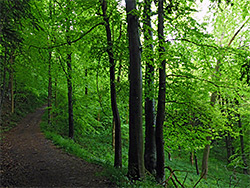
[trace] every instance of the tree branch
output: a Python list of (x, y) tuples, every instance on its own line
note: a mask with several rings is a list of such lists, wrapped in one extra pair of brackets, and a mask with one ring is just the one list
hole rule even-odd
[(169, 74), (171, 75), (166, 75), (166, 77), (178, 77), (191, 78), (198, 79), (198, 80), (207, 82), (211, 84), (212, 84), (217, 87), (222, 87), (213, 82), (209, 80), (199, 78), (192, 75), (192, 76), (183, 75), (179, 75)]
[(228, 45), (228, 47), (229, 47), (235, 38), (238, 34), (243, 28), (248, 21), (249, 21), (250, 17), (245, 21), (245, 22), (234, 35), (230, 41)]
[(204, 46), (213, 48), (218, 49), (218, 47), (216, 46), (205, 44), (199, 44), (193, 41), (186, 39), (183, 38), (179, 39), (171, 39), (169, 40), (176, 41), (184, 41), (194, 44), (198, 46), (202, 46), (200, 47)]
[(89, 33), (95, 28), (100, 25), (101, 25), (105, 24), (102, 22), (100, 23), (99, 23), (94, 26), (89, 30), (85, 33), (84, 33), (78, 38), (74, 40), (65, 42), (57, 45), (46, 47), (40, 47), (32, 45), (29, 46), (29, 48), (31, 47), (41, 49), (51, 49), (63, 46), (65, 45), (74, 43), (80, 40)]

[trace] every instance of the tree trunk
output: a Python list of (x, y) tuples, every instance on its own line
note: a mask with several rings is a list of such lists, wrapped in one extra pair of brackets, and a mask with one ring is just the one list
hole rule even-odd
[(145, 154), (144, 152), (145, 167), (151, 174), (154, 173), (156, 166), (156, 151), (155, 130), (155, 115), (154, 110), (155, 112), (154, 105), (154, 68), (153, 63), (154, 65), (154, 59), (152, 58), (153, 52), (153, 43), (152, 45), (153, 36), (152, 31), (150, 13), (151, 15), (151, 0), (145, 0), (144, 3), (144, 23), (143, 27), (144, 37), (146, 45), (147, 50), (145, 51), (149, 51), (147, 55), (146, 69), (145, 78), (145, 112)]
[(128, 176), (133, 180), (137, 180), (142, 178), (145, 176), (145, 172), (143, 152), (143, 141), (142, 118), (142, 81), (141, 58), (141, 51), (139, 31), (139, 27), (138, 18), (134, 12), (136, 9), (136, 0), (126, 0), (126, 7), (128, 27), (129, 45), (130, 60), (129, 73), (130, 88), (129, 99), (129, 149), (128, 172)]
[(240, 130), (240, 142), (241, 148), (242, 160), (244, 165), (243, 172), (244, 174), (248, 174), (247, 167), (248, 167), (246, 157), (245, 155), (244, 140), (242, 126), (240, 114), (238, 114), (238, 119), (239, 117), (238, 121), (238, 125)]
[[(70, 32), (70, 20), (68, 17), (66, 20), (66, 39), (68, 46), (67, 45), (69, 53), (68, 51), (66, 62), (67, 64), (67, 79), (68, 97), (68, 112), (69, 130), (69, 136), (72, 140), (74, 136), (74, 128), (73, 111), (73, 96), (72, 79), (72, 54), (71, 49)], [(72, 4), (71, 0), (67, 0), (67, 12), (70, 16), (71, 11), (73, 11), (69, 8), (73, 5)]]
[(11, 53), (10, 62), (11, 67), (10, 74), (10, 83), (11, 99), (11, 113), (14, 113), (15, 109), (14, 96), (14, 68), (13, 66), (14, 62), (14, 58), (13, 53)]
[[(88, 85), (86, 83), (85, 88), (85, 95), (89, 94), (88, 93)], [(87, 78), (88, 74), (88, 69), (86, 67), (85, 72), (85, 80)]]
[(164, 181), (165, 177), (165, 173), (164, 166), (165, 168), (164, 149), (163, 128), (163, 125), (165, 117), (165, 103), (166, 83), (165, 85), (166, 77), (166, 70), (165, 72), (166, 67), (166, 63), (164, 59), (163, 58), (163, 53), (165, 52), (165, 48), (163, 47), (164, 39), (164, 34), (163, 30), (164, 26), (163, 13), (164, 15), (163, 4), (163, 0), (159, 0), (158, 5), (158, 28), (159, 46), (160, 44), (159, 53), (159, 58), (161, 62), (161, 66), (159, 69), (159, 87), (158, 100), (158, 104), (156, 122), (156, 142), (157, 158), (156, 173), (157, 171), (156, 177), (156, 181), (160, 182)]
[[(202, 163), (202, 170), (201, 177), (204, 177), (202, 178), (207, 179), (208, 166), (208, 162), (210, 149), (210, 144), (207, 144), (204, 149)], [(210, 138), (207, 138), (208, 141)]]
[(232, 162), (230, 161), (230, 157), (234, 154), (234, 149), (232, 143), (232, 138), (229, 132), (228, 134), (225, 138), (226, 143), (227, 155), (227, 161), (228, 163)]
[(71, 57), (71, 53), (69, 53), (67, 59), (67, 74), (68, 72), (67, 79), (68, 95), (68, 110), (69, 126), (69, 136), (72, 140), (74, 135), (74, 131), (73, 114), (73, 102), (72, 97), (73, 99), (72, 94), (73, 96), (72, 87), (72, 72)]
[(48, 71), (48, 78), (49, 76), (48, 85), (48, 124), (51, 124), (52, 114), (51, 115), (52, 111), (51, 113), (52, 107), (52, 83), (51, 68), (51, 51), (49, 51), (49, 55), (48, 64), (49, 62)]
[(3, 75), (4, 76), (0, 77), (4, 79), (0, 81), (2, 82), (1, 89), (0, 107), (0, 124), (2, 124), (2, 113), (4, 100), (5, 96), (6, 82), (6, 74), (7, 70), (5, 65), (2, 66), (4, 66), (3, 71)]
[(194, 157), (195, 161), (196, 171), (197, 175), (199, 175), (199, 169), (197, 157), (196, 150), (194, 152)]
[(107, 8), (107, 4), (106, 0), (101, 0), (102, 5), (103, 17), (105, 24), (107, 38), (107, 42), (108, 46), (107, 51), (109, 57), (110, 69), (110, 81), (111, 101), (111, 105), (113, 114), (113, 118), (115, 123), (115, 157), (114, 166), (117, 167), (122, 167), (122, 156), (121, 137), (121, 125), (119, 113), (117, 105), (116, 97), (115, 78), (115, 63), (113, 51), (113, 46), (111, 37), (111, 33), (109, 21), (108, 17), (106, 13)]

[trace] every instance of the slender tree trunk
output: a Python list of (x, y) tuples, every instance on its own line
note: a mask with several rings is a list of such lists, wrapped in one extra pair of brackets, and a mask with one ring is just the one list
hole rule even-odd
[(227, 154), (227, 162), (229, 165), (230, 161), (230, 155), (231, 157), (230, 148), (229, 144), (230, 146), (229, 141), (228, 134), (226, 137), (225, 135), (225, 139)]
[(129, 150), (128, 171), (128, 175), (130, 179), (137, 180), (142, 178), (145, 176), (145, 172), (143, 152), (143, 141), (142, 118), (142, 81), (141, 58), (141, 51), (139, 31), (139, 25), (138, 18), (134, 12), (136, 12), (136, 0), (126, 0), (126, 7), (128, 27), (129, 45), (130, 60), (129, 73), (130, 88), (129, 99)]
[(2, 122), (2, 113), (4, 100), (5, 96), (6, 82), (6, 70), (7, 72), (6, 67), (7, 66), (3, 65), (4, 66), (3, 70), (3, 74), (2, 78), (3, 78), (1, 90), (0, 107), (0, 125)]
[[(88, 87), (86, 83), (85, 88), (85, 95), (89, 94), (88, 93)], [(88, 69), (86, 67), (85, 72), (85, 80), (87, 78), (88, 74)]]
[(51, 124), (52, 116), (51, 112), (52, 108), (52, 82), (51, 67), (51, 51), (49, 51), (49, 55), (48, 64), (49, 64), (48, 69), (48, 78), (49, 76), (48, 85), (48, 124)]
[(244, 149), (245, 151), (244, 144), (244, 140), (242, 126), (240, 114), (238, 114), (238, 124), (240, 131), (240, 142), (241, 148), (242, 160), (244, 165), (243, 172), (244, 174), (248, 174), (247, 167), (248, 167), (245, 153)]
[(202, 162), (201, 177), (204, 177), (202, 178), (207, 179), (208, 167), (208, 163), (210, 148), (210, 144), (207, 144), (204, 149), (203, 154)]
[[(74, 127), (73, 110), (73, 96), (72, 79), (72, 54), (71, 49), (70, 32), (70, 20), (68, 17), (66, 20), (66, 39), (68, 46), (68, 48), (69, 52), (68, 52), (66, 61), (67, 65), (67, 79), (68, 97), (68, 112), (69, 130), (69, 136), (72, 140), (74, 136)], [(67, 12), (69, 15), (73, 11), (69, 8), (72, 7), (72, 3), (71, 0), (67, 0)]]
[(156, 173), (157, 171), (156, 177), (156, 181), (160, 182), (164, 181), (165, 177), (165, 171), (164, 169), (165, 165), (164, 148), (163, 129), (163, 125), (165, 117), (165, 103), (166, 83), (165, 85), (166, 79), (166, 70), (165, 72), (166, 67), (166, 63), (164, 59), (163, 60), (163, 55), (165, 51), (165, 48), (163, 47), (164, 39), (164, 34), (163, 30), (164, 26), (163, 13), (164, 13), (163, 6), (163, 0), (159, 0), (158, 5), (158, 28), (159, 46), (160, 44), (159, 52), (160, 56), (159, 58), (161, 62), (161, 66), (159, 69), (159, 87), (158, 100), (158, 104), (156, 122), (156, 142), (157, 158)]
[(210, 144), (207, 144), (205, 147), (203, 155), (202, 166), (202, 172), (201, 176), (205, 179), (207, 179), (208, 166), (208, 162), (210, 149)]
[(155, 115), (154, 110), (155, 112), (154, 105), (154, 71), (154, 59), (152, 58), (153, 52), (153, 43), (152, 45), (153, 36), (152, 31), (150, 13), (151, 15), (151, 0), (144, 0), (144, 23), (143, 27), (144, 37), (146, 45), (147, 50), (146, 51), (148, 59), (146, 63), (145, 84), (145, 139), (145, 154), (144, 152), (145, 167), (150, 173), (154, 173), (156, 166), (156, 151), (155, 130)]
[(230, 157), (234, 154), (234, 149), (232, 143), (233, 141), (231, 136), (229, 132), (228, 134), (225, 138), (226, 143), (227, 155), (227, 159), (228, 163), (232, 162), (230, 161)]
[(68, 72), (67, 79), (68, 95), (68, 110), (69, 126), (69, 136), (72, 140), (74, 135), (74, 131), (73, 114), (73, 99), (72, 95), (73, 97), (72, 86), (72, 72), (71, 57), (71, 53), (69, 53), (67, 59), (67, 74)]
[(14, 60), (14, 56), (12, 51), (10, 59), (11, 70), (10, 71), (10, 83), (11, 99), (11, 113), (14, 113), (15, 109), (14, 94), (14, 66), (13, 68)]
[(107, 38), (108, 48), (107, 50), (109, 58), (110, 68), (110, 82), (111, 100), (111, 104), (115, 126), (115, 157), (114, 166), (117, 167), (122, 167), (122, 156), (121, 137), (121, 125), (119, 113), (117, 105), (116, 97), (115, 78), (115, 63), (113, 51), (113, 46), (111, 37), (111, 33), (109, 21), (108, 17), (106, 13), (107, 8), (107, 4), (106, 0), (101, 0), (102, 5), (103, 17), (105, 24)]
[(196, 170), (197, 175), (199, 175), (199, 169), (197, 157), (196, 150), (194, 152), (194, 158), (195, 162)]

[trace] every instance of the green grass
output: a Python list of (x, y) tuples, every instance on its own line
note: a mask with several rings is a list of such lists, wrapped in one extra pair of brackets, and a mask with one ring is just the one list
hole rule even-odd
[[(41, 126), (47, 138), (52, 140), (56, 145), (67, 152), (77, 156), (91, 163), (102, 165), (105, 170), (101, 175), (105, 175), (119, 187), (163, 187), (156, 183), (153, 177), (148, 175), (144, 181), (130, 182), (126, 176), (128, 161), (128, 139), (127, 141), (128, 127), (123, 124), (123, 150), (123, 169), (117, 169), (113, 168), (114, 154), (112, 147), (111, 130), (107, 130), (102, 133), (81, 134), (77, 133), (76, 134), (74, 141), (68, 138), (46, 130), (47, 125), (44, 121)], [(250, 186), (249, 181), (249, 176), (238, 172), (227, 167), (226, 161), (224, 156), (225, 152), (219, 148), (214, 147), (211, 150), (209, 162), (209, 170), (207, 180), (203, 179), (200, 181), (196, 187), (201, 188), (246, 188)], [(166, 166), (170, 166), (175, 172), (177, 179), (187, 187), (194, 187), (194, 186), (200, 178), (200, 176), (196, 174), (195, 165), (191, 166), (189, 159), (190, 155), (189, 152), (181, 151), (177, 151), (172, 154), (173, 161), (166, 160)], [(202, 151), (198, 151), (197, 155), (199, 166), (201, 168)], [(166, 169), (166, 179), (169, 177), (170, 173), (168, 169)], [(174, 187), (170, 180), (168, 187)]]

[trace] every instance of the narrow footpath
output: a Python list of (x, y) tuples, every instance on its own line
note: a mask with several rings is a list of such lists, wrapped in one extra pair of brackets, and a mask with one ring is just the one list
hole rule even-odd
[(81, 159), (68, 154), (54, 146), (52, 142), (46, 139), (40, 130), (40, 126), (41, 118), (44, 112), (44, 108), (39, 108), (35, 112), (28, 115), (13, 129), (3, 135), (4, 138), (1, 142), (0, 147), (1, 151), (0, 160), (1, 167), (0, 172), (0, 187), (86, 187), (90, 188), (95, 187), (115, 187), (107, 178), (96, 175), (102, 171), (102, 167), (92, 164), (86, 162)]

